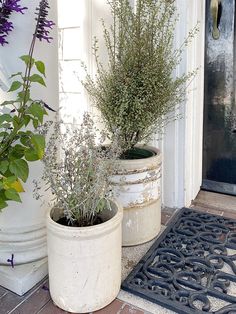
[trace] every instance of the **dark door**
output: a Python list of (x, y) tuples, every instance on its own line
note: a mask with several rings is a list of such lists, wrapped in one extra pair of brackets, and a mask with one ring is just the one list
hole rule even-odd
[(235, 11), (235, 0), (206, 0), (206, 22), (205, 45), (205, 79), (204, 102), (204, 132), (203, 155), (203, 179), (202, 188), (207, 190), (229, 194), (236, 195), (236, 113), (235, 94), (236, 90), (235, 86), (236, 76), (236, 52)]

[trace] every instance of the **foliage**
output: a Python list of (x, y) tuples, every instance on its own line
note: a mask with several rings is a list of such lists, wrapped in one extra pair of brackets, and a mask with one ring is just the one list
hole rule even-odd
[[(109, 177), (114, 172), (115, 162), (118, 152), (114, 142), (107, 150), (104, 145), (106, 137), (104, 133), (99, 131), (95, 126), (89, 114), (85, 113), (82, 124), (77, 127), (73, 130), (61, 122), (54, 123), (54, 130), (48, 142), (43, 161), (45, 165), (43, 179), (50, 186), (53, 197), (53, 205), (63, 209), (68, 225), (77, 226), (90, 226), (97, 222), (98, 214), (110, 207), (109, 197), (111, 196)], [(40, 185), (36, 182), (35, 196), (40, 198)]]
[(94, 80), (88, 73), (84, 85), (91, 97), (96, 107), (100, 110), (107, 128), (112, 134), (119, 134), (121, 147), (125, 150), (146, 139), (158, 128), (160, 129), (168, 122), (175, 119), (174, 109), (185, 98), (186, 90), (186, 83), (194, 76), (195, 72), (189, 73), (174, 77), (175, 71), (181, 60), (182, 53), (198, 29), (193, 29), (179, 48), (174, 49), (174, 37), (175, 29), (178, 18), (174, 1), (164, 0), (137, 0), (137, 5), (135, 11), (127, 0), (110, 0), (109, 3), (113, 17), (113, 24), (108, 28), (103, 21), (105, 41), (108, 55), (108, 66), (101, 64), (98, 53), (98, 43), (96, 39), (93, 47), (97, 68), (97, 74)]
[(33, 161), (41, 159), (44, 153), (45, 141), (44, 136), (32, 131), (29, 127), (31, 123), (35, 129), (43, 123), (44, 117), (47, 113), (44, 107), (44, 103), (39, 100), (32, 100), (30, 94), (31, 85), (35, 82), (40, 84), (45, 85), (44, 78), (39, 74), (44, 72), (44, 64), (40, 61), (35, 61), (28, 56), (22, 56), (21, 58), (26, 64), (26, 68), (35, 67), (38, 73), (33, 74), (26, 78), (21, 71), (13, 75), (12, 78), (19, 77), (12, 82), (9, 92), (19, 91), (15, 100), (5, 101), (1, 105), (5, 113), (0, 116), (0, 197), (0, 209), (7, 206), (6, 200), (20, 201), (20, 197), (18, 192), (22, 192), (23, 188), (20, 180), (26, 182), (29, 173), (29, 169), (27, 161)]
[[(19, 193), (24, 191), (21, 181), (26, 182), (29, 174), (29, 170), (28, 161), (35, 161), (40, 159), (44, 156), (45, 142), (44, 135), (40, 134), (36, 129), (41, 125), (47, 112), (45, 109), (53, 110), (41, 100), (32, 100), (30, 92), (33, 84), (39, 84), (46, 86), (44, 79), (45, 77), (45, 64), (41, 61), (36, 61), (33, 56), (36, 38), (48, 40), (52, 38), (48, 36), (49, 32), (43, 33), (43, 22), (46, 28), (51, 27), (54, 23), (50, 21), (48, 25), (46, 20), (48, 4), (46, 0), (41, 0), (37, 11), (36, 26), (28, 55), (21, 56), (20, 58), (25, 64), (25, 73), (17, 72), (11, 76), (12, 83), (8, 92), (16, 94), (16, 98), (12, 100), (6, 101), (0, 104), (2, 108), (0, 119), (0, 210), (7, 206), (7, 201), (12, 200), (18, 202), (22, 202)], [(17, 4), (17, 0), (10, 1)]]

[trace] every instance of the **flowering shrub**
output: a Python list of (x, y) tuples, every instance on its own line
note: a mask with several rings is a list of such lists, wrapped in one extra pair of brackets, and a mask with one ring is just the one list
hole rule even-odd
[(196, 33), (197, 28), (193, 29), (179, 48), (174, 49), (174, 38), (177, 19), (175, 0), (137, 0), (135, 10), (133, 8), (129, 0), (108, 0), (113, 18), (113, 23), (109, 28), (104, 24), (104, 36), (108, 57), (108, 65), (103, 65), (99, 58), (97, 40), (95, 40), (94, 51), (97, 67), (97, 75), (95, 79), (87, 73), (87, 79), (84, 84), (94, 103), (101, 113), (108, 130), (113, 134), (119, 133), (119, 143), (125, 151), (140, 142), (148, 139), (153, 132), (157, 130), (161, 131), (163, 126), (176, 118), (175, 112), (176, 106), (184, 100), (186, 93), (186, 84), (196, 75), (195, 71), (175, 77), (175, 70), (180, 63), (184, 49)]
[[(44, 135), (38, 133), (37, 130), (32, 131), (32, 129), (36, 129), (43, 123), (44, 117), (47, 113), (46, 109), (53, 110), (41, 100), (32, 100), (30, 91), (33, 84), (39, 84), (46, 86), (44, 79), (45, 75), (45, 64), (41, 61), (36, 61), (33, 56), (36, 39), (50, 41), (49, 33), (48, 29), (52, 27), (55, 23), (47, 20), (48, 8), (48, 1), (41, 0), (36, 11), (37, 18), (35, 30), (28, 55), (21, 56), (20, 58), (25, 64), (25, 69), (24, 73), (18, 72), (12, 75), (10, 79), (13, 80), (10, 88), (8, 92), (17, 92), (17, 96), (12, 100), (4, 101), (1, 105), (3, 112), (0, 116), (0, 210), (7, 206), (7, 201), (10, 200), (21, 202), (19, 192), (24, 191), (21, 181), (26, 182), (29, 172), (28, 161), (35, 161), (40, 159), (44, 156), (45, 142)], [(11, 10), (22, 12), (25, 8), (21, 8), (18, 4), (19, 0), (2, 1), (2, 5), (0, 19), (0, 30), (3, 30), (3, 26), (9, 16)], [(6, 43), (6, 33), (2, 37)]]
[[(118, 153), (116, 143), (114, 143), (106, 149), (101, 146), (105, 143), (106, 136), (103, 132), (99, 132), (96, 128), (89, 114), (85, 113), (83, 123), (73, 130), (61, 122), (54, 123), (54, 130), (48, 142), (43, 161), (45, 165), (43, 179), (47, 182), (51, 189), (53, 196), (53, 204), (63, 210), (66, 221), (68, 225), (77, 226), (90, 226), (96, 223), (99, 215), (102, 211), (110, 207), (110, 203), (109, 199), (111, 195), (109, 176), (114, 173), (114, 169)], [(40, 186), (36, 183), (35, 197), (40, 197)]]

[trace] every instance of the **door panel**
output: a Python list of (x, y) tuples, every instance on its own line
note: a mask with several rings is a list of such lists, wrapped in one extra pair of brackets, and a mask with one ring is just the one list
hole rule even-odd
[(218, 8), (217, 27), (219, 31), (219, 39), (214, 38), (215, 34), (213, 30), (214, 21), (211, 8), (211, 0), (206, 0), (206, 22), (205, 45), (205, 73), (204, 106), (204, 116), (203, 181), (202, 188), (207, 190), (236, 195), (236, 116), (235, 93), (235, 73), (236, 69), (235, 54), (235, 0), (222, 0)]

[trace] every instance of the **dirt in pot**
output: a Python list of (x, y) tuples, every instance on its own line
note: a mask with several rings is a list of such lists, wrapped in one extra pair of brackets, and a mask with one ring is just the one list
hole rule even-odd
[[(131, 160), (148, 158), (152, 157), (156, 155), (156, 152), (152, 151), (152, 150), (139, 147), (134, 147), (122, 153), (119, 157), (120, 160)], [(100, 149), (104, 151), (109, 151), (109, 146), (101, 146)]]
[(77, 227), (87, 227), (96, 225), (100, 224), (104, 222), (100, 216), (97, 216), (94, 220), (93, 224), (89, 223), (88, 222), (84, 220), (85, 221), (75, 221), (72, 223), (64, 217), (61, 218), (56, 221), (59, 225), (60, 224), (64, 226)]
[(140, 159), (152, 157), (156, 155), (157, 154), (153, 151), (148, 149), (136, 147), (133, 148), (128, 150), (123, 153), (120, 157), (120, 159), (125, 160), (129, 160)]

